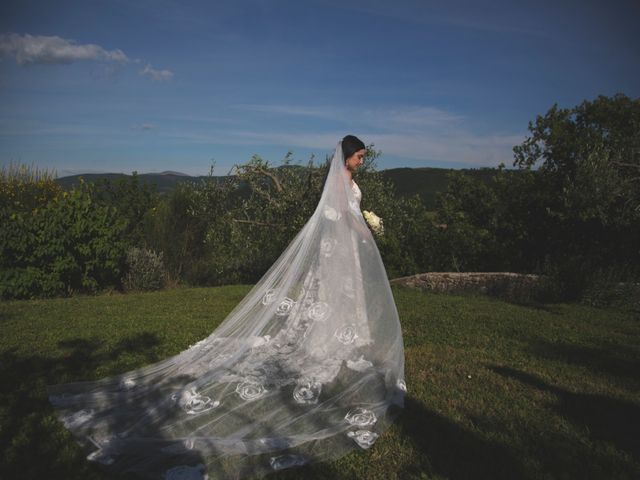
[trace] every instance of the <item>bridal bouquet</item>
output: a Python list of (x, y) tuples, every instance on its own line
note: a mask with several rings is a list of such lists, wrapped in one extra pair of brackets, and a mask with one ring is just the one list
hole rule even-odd
[(382, 235), (384, 232), (384, 228), (382, 219), (372, 212), (364, 210), (363, 215), (365, 220), (375, 235)]

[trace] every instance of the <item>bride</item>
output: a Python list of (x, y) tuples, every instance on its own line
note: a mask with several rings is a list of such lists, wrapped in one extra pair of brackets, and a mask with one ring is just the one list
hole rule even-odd
[(369, 449), (402, 408), (405, 395), (403, 342), (398, 315), (377, 246), (360, 210), (361, 191), (351, 176), (364, 161), (365, 144), (350, 134), (337, 144), (319, 204), (313, 215), (263, 277), (211, 335), (172, 358), (112, 378), (49, 387), (49, 397), (63, 423), (90, 453), (87, 458), (116, 471), (134, 472), (147, 478), (243, 478), (342, 456), (354, 448)]

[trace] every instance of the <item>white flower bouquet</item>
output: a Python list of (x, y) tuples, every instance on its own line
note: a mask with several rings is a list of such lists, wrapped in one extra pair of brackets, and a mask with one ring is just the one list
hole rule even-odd
[(375, 235), (382, 235), (384, 232), (383, 220), (374, 213), (370, 211), (364, 210), (363, 215), (365, 220)]

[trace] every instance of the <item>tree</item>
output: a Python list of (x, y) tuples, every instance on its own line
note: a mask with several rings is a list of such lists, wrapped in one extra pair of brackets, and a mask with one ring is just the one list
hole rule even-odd
[(127, 221), (127, 225), (124, 236), (126, 241), (131, 245), (144, 248), (144, 218), (158, 204), (158, 196), (155, 185), (151, 186), (141, 181), (139, 175), (134, 171), (130, 177), (122, 178), (115, 181), (105, 178), (100, 179), (95, 182), (94, 194), (97, 203), (102, 205), (115, 207), (118, 211), (120, 216)]
[(521, 145), (514, 147), (515, 159), (513, 164), (522, 170), (535, 171), (535, 178), (515, 176), (516, 183), (504, 187), (515, 196), (504, 200), (514, 206), (536, 212), (528, 223), (526, 235), (532, 246), (531, 251), (537, 262), (542, 261), (557, 271), (562, 271), (576, 293), (598, 272), (615, 270), (619, 278), (637, 277), (640, 263), (640, 100), (618, 94), (612, 97), (600, 96), (592, 101), (585, 101), (574, 108), (562, 109), (555, 105), (545, 114), (529, 124), (531, 135)]
[(614, 224), (636, 222), (640, 217), (640, 99), (631, 99), (621, 93), (611, 97), (599, 96), (595, 101), (585, 101), (578, 106), (570, 109), (562, 109), (555, 105), (544, 115), (529, 123), (530, 136), (521, 145), (514, 147), (515, 158), (514, 166), (526, 169), (537, 167), (550, 188), (557, 192), (549, 209), (558, 215), (571, 214), (585, 219), (593, 218), (605, 223)]

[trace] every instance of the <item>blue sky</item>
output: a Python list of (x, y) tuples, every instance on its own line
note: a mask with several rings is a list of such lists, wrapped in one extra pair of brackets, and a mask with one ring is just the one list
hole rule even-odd
[(528, 122), (557, 103), (566, 108), (590, 98), (622, 92), (633, 98), (640, 96), (640, 1), (413, 1), (287, 0), (239, 1), (110, 0), (56, 1), (4, 0), (0, 7), (0, 161), (4, 165), (14, 161), (56, 170), (59, 176), (89, 172), (155, 172), (169, 170), (206, 175), (213, 160), (216, 174), (226, 174), (234, 164), (245, 162), (255, 153), (277, 164), (289, 150), (303, 163), (313, 154), (323, 160), (344, 134), (353, 133), (383, 152), (378, 168), (437, 166), (454, 168), (511, 165), (512, 147), (526, 138)]

